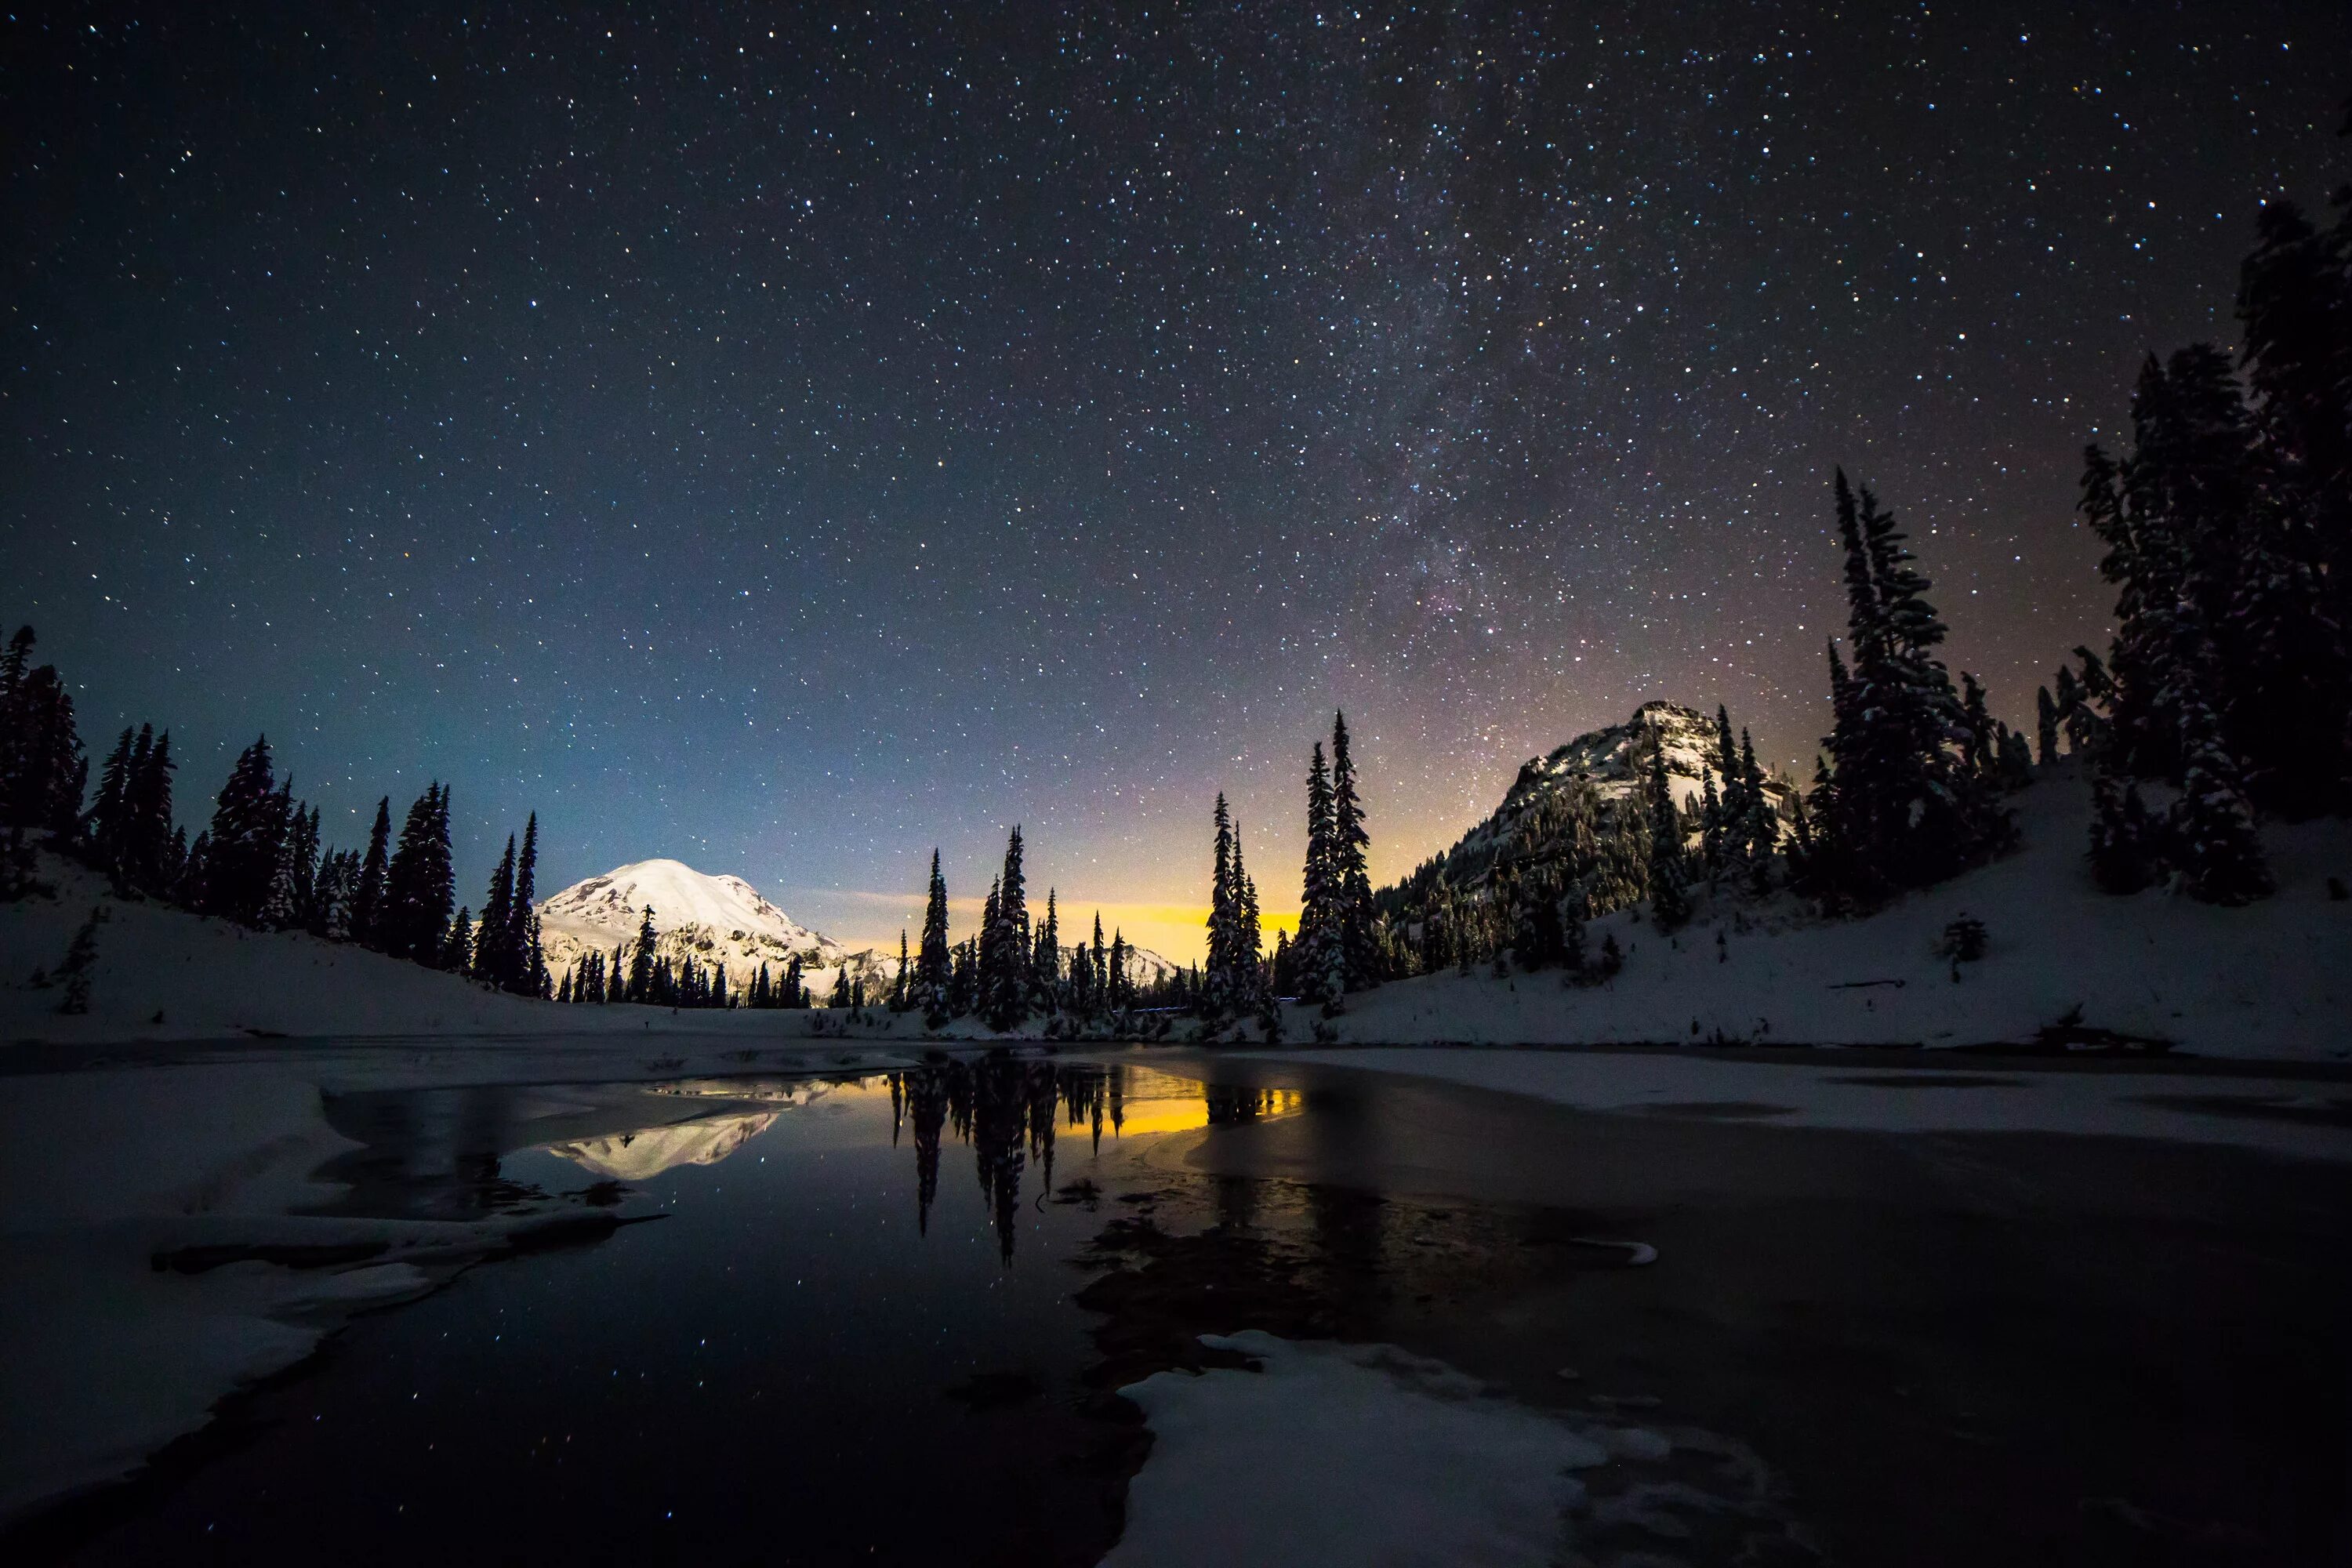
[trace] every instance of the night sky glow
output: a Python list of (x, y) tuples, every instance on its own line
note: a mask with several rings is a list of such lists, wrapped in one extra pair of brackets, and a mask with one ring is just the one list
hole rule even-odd
[(1344, 706), (1365, 772), (1377, 877), (1394, 877), (1492, 807), (1522, 759), (1659, 697), (1729, 709), (1782, 766), (1809, 762), (1828, 719), (1822, 644), (1841, 612), (1826, 482), (1842, 461), (1911, 525), (1954, 644), (2014, 723), (2053, 660), (2105, 626), (2094, 543), (2071, 516), (2082, 443), (2113, 437), (2139, 355), (2202, 336), (2230, 342), (2235, 268), (2263, 197), (2315, 198), (2345, 172), (2334, 132), (2352, 70), (2352, 13), (2337, 0), (2216, 5), (1220, 6), (579, 7), (36, 8), (0, 22), (6, 146), (0, 616), (37, 625), (99, 751), (123, 722), (168, 722), (184, 754), (182, 816), (199, 819), (237, 746), (266, 730), (341, 844), (437, 775), (455, 785), (462, 896), (475, 902), (498, 842), (536, 806), (548, 832), (542, 888), (655, 854), (748, 877), (799, 916), (844, 937), (889, 937), (916, 912), (932, 844), (967, 909), (1013, 821), (1026, 825), (1032, 882), (1180, 957), (1198, 952), (1212, 795), (1232, 794), (1269, 908), (1296, 907), (1306, 748)]

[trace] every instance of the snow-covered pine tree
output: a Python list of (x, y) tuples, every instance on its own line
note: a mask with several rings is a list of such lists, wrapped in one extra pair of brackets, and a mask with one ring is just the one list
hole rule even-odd
[(2222, 739), (2220, 721), (2203, 700), (2200, 683), (2191, 682), (2179, 700), (2183, 770), (2182, 791), (2171, 812), (2170, 838), (2186, 892), (2203, 901), (2234, 906), (2267, 896), (2275, 888), (2241, 781), (2239, 764)]
[(1747, 729), (1740, 731), (1741, 818), (1737, 837), (1752, 892), (1760, 895), (1769, 890), (1772, 859), (1780, 849), (1780, 823)]
[(381, 798), (352, 901), (351, 937), (355, 942), (380, 947), (383, 944), (383, 921), (391, 832), (388, 796)]
[(1662, 931), (1671, 931), (1690, 918), (1690, 907), (1684, 886), (1688, 875), (1681, 813), (1670, 788), (1661, 733), (1653, 728), (1648, 738), (1648, 767), (1643, 803), (1650, 831), (1648, 885), (1653, 919)]
[(1721, 875), (1726, 864), (1726, 812), (1716, 786), (1714, 769), (1703, 763), (1701, 766), (1702, 791), (1700, 800), (1701, 851), (1703, 868), (1710, 880)]
[(1261, 914), (1256, 887), (1244, 869), (1241, 830), (1237, 823), (1234, 834), (1233, 875), (1234, 882), (1234, 938), (1233, 954), (1234, 971), (1230, 980), (1231, 994), (1235, 1010), (1255, 1010), (1264, 989)]
[(995, 890), (992, 936), (983, 953), (980, 981), (983, 993), (982, 1013), (992, 1030), (1009, 1031), (1027, 1016), (1032, 1005), (1032, 936), (1026, 907), (1023, 837), (1017, 824), (1009, 837), (1003, 868)]
[(2047, 685), (2036, 688), (2036, 761), (2039, 765), (2049, 766), (2058, 759), (2060, 728), (2059, 707)]
[(529, 816), (521, 846), (516, 859), (506, 914), (502, 952), (512, 972), (503, 983), (508, 989), (520, 994), (540, 994), (543, 989), (543, 965), (535, 964), (530, 954), (539, 926), (535, 907), (535, 878), (537, 853), (537, 823), (535, 811)]
[(126, 809), (134, 742), (134, 731), (126, 725), (101, 767), (96, 795), (84, 819), (83, 830), (93, 863), (113, 877), (119, 887), (121, 883), (122, 843), (127, 835)]
[(1030, 983), (1034, 1005), (1049, 1012), (1060, 1009), (1063, 999), (1063, 975), (1060, 950), (1056, 889), (1049, 886), (1046, 913), (1036, 932), (1031, 967)]
[(635, 1004), (653, 1002), (658, 939), (653, 906), (647, 904), (642, 908), (640, 925), (630, 959), (625, 999)]
[(1297, 972), (1302, 1000), (1333, 1001), (1344, 992), (1346, 979), (1345, 912), (1341, 906), (1340, 871), (1335, 853), (1336, 824), (1333, 796), (1322, 743), (1318, 740), (1312, 748), (1307, 782), (1307, 844), (1304, 868), (1299, 935), (1292, 963)]
[(278, 861), (282, 824), (270, 752), (266, 736), (244, 749), (218, 794), (208, 834), (205, 913), (254, 926), (259, 921)]
[(1925, 595), (1930, 584), (1914, 567), (1904, 536), (1865, 487), (1857, 497), (1840, 470), (1833, 484), (1838, 531), (1844, 552), (1853, 666), (1849, 673), (1831, 649), (1835, 729), (1827, 742), (1832, 764), (1825, 787), (1816, 793), (1814, 879), (1831, 895), (1874, 899), (1897, 888), (1930, 883), (1981, 858), (2002, 841), (2009, 828), (1990, 781), (1969, 763), (1971, 731), (1967, 711), (1936, 651), (1947, 632)]
[(1234, 840), (1231, 814), (1223, 792), (1218, 793), (1213, 812), (1214, 836), (1211, 902), (1207, 923), (1208, 953), (1200, 1001), (1202, 1016), (1213, 1019), (1222, 1016), (1234, 1005), (1232, 984), (1237, 931), (1237, 890), (1234, 873)]
[(1362, 990), (1376, 984), (1381, 977), (1377, 966), (1376, 917), (1368, 870), (1369, 838), (1349, 731), (1342, 713), (1336, 713), (1332, 741), (1333, 832), (1332, 849), (1346, 961), (1346, 990)]
[(510, 834), (486, 892), (480, 931), (475, 943), (472, 970), (477, 980), (496, 989), (509, 989), (518, 980), (513, 915), (516, 865), (516, 841)]
[(1995, 723), (1990, 713), (1985, 693), (1973, 673), (1961, 671), (1962, 709), (1966, 733), (1962, 747), (1964, 764), (1976, 776), (1986, 779), (1998, 777), (1999, 753)]
[(472, 964), (473, 930), (469, 910), (461, 905), (444, 935), (435, 966), (453, 973), (465, 974), (470, 972)]

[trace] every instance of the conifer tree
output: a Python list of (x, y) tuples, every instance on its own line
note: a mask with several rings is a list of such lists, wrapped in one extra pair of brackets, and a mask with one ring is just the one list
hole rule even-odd
[(1002, 1032), (1012, 1028), (1027, 1016), (1031, 1004), (1032, 935), (1026, 909), (1022, 833), (1017, 825), (1010, 834), (1003, 871), (996, 884), (991, 931), (982, 963), (982, 1012), (990, 1028)]
[(1330, 1002), (1344, 993), (1346, 978), (1345, 924), (1340, 871), (1336, 852), (1337, 829), (1334, 797), (1320, 741), (1313, 746), (1307, 780), (1307, 845), (1304, 868), (1298, 941), (1294, 950), (1299, 993), (1304, 999)]
[(502, 954), (510, 970), (503, 984), (509, 989), (523, 994), (542, 994), (546, 984), (543, 960), (533, 956), (539, 951), (540, 927), (535, 909), (535, 884), (537, 852), (537, 823), (535, 811), (529, 816), (520, 852), (517, 858), (507, 910)]
[(389, 796), (381, 799), (352, 901), (351, 925), (352, 941), (367, 945), (383, 946), (383, 921), (390, 841)]
[(1234, 1006), (1254, 1009), (1264, 984), (1261, 970), (1263, 953), (1260, 908), (1255, 885), (1244, 868), (1241, 832), (1237, 824), (1234, 835), (1233, 867), (1235, 929), (1233, 956), (1234, 969), (1229, 983)]
[(492, 877), (486, 896), (479, 934), (475, 943), (472, 973), (483, 984), (502, 990), (513, 988), (519, 977), (518, 953), (515, 943), (514, 901), (516, 871), (516, 842), (510, 834)]
[(260, 925), (278, 868), (287, 824), (286, 805), (277, 787), (269, 747), (265, 735), (245, 749), (219, 794), (209, 831), (205, 912), (250, 926)]
[(1701, 844), (1705, 868), (1711, 879), (1720, 875), (1727, 863), (1726, 809), (1716, 787), (1714, 771), (1704, 763), (1701, 766)]
[(85, 819), (85, 831), (95, 863), (113, 876), (119, 886), (122, 880), (123, 843), (127, 836), (127, 800), (132, 766), (133, 730), (126, 725), (101, 768), (97, 795)]
[(2036, 761), (2039, 765), (2049, 766), (2058, 758), (2060, 726), (2059, 707), (2047, 685), (2036, 688)]
[(1215, 832), (1213, 857), (1213, 876), (1207, 941), (1208, 952), (1202, 1003), (1203, 1015), (1212, 1017), (1220, 1016), (1231, 1007), (1230, 977), (1234, 969), (1237, 926), (1236, 894), (1234, 873), (1234, 839), (1230, 812), (1223, 792), (1217, 794), (1213, 815)]
[(1057, 1005), (1062, 980), (1056, 890), (1049, 887), (1047, 910), (1036, 935), (1032, 983), (1039, 1005), (1050, 1010)]
[(1988, 779), (1969, 763), (1970, 729), (1968, 713), (1936, 651), (1946, 632), (1925, 596), (1929, 583), (1914, 567), (1902, 533), (1866, 488), (1856, 497), (1840, 470), (1833, 484), (1838, 534), (1845, 553), (1852, 669), (1831, 652), (1834, 730), (1827, 743), (1833, 765), (1815, 801), (1820, 816), (1811, 875), (1827, 893), (1874, 898), (1893, 889), (1931, 882), (1982, 858), (2001, 841), (2008, 829)]
[(625, 995), (627, 1001), (638, 1003), (653, 1002), (658, 935), (655, 926), (655, 911), (649, 904), (643, 908), (640, 925), (630, 962)]
[(470, 973), (472, 965), (472, 925), (469, 910), (460, 905), (445, 935), (436, 961), (436, 966), (452, 973), (464, 974)]
[(1662, 931), (1672, 931), (1689, 918), (1690, 908), (1684, 888), (1687, 873), (1681, 814), (1671, 792), (1661, 734), (1653, 727), (1647, 741), (1649, 757), (1644, 802), (1649, 828), (1650, 852), (1647, 881), (1654, 921)]
[(70, 842), (79, 831), (89, 765), (77, 729), (72, 699), (55, 667), (27, 668), (36, 636), (28, 626), (16, 632), (0, 663), (0, 826), (21, 833), (45, 830)]
[(1369, 838), (1344, 713), (1335, 714), (1332, 745), (1332, 776), (1334, 825), (1332, 856), (1341, 912), (1347, 990), (1365, 989), (1379, 981), (1373, 898), (1368, 872)]
[(435, 781), (412, 806), (386, 870), (382, 920), (384, 930), (383, 951), (430, 966), (439, 963), (454, 900), (454, 885), (449, 840), (449, 795), (446, 788)]
[(918, 957), (918, 1005), (924, 1009), (929, 1026), (935, 1028), (947, 1021), (952, 966), (949, 939), (948, 898), (938, 849), (934, 847), (926, 907)]

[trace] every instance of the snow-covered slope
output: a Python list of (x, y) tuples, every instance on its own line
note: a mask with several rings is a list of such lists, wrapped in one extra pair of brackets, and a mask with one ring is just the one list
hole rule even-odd
[(740, 991), (763, 962), (779, 976), (791, 958), (801, 958), (806, 982), (821, 1001), (845, 963), (872, 989), (895, 976), (897, 956), (871, 949), (855, 951), (798, 922), (740, 877), (708, 875), (674, 859), (656, 858), (625, 865), (567, 887), (538, 904), (548, 967), (559, 978), (592, 950), (610, 956), (615, 948), (635, 942), (645, 909), (652, 909), (658, 950), (675, 959), (691, 955), (700, 966), (725, 963), (730, 986)]
[[(1672, 935), (1662, 935), (1637, 907), (1590, 922), (1591, 951), (1612, 935), (1626, 957), (1622, 972), (1605, 986), (1570, 987), (1558, 972), (1444, 973), (1392, 984), (1350, 999), (1336, 1030), (1345, 1041), (1545, 1044), (1733, 1040), (1762, 1043), (1953, 1045), (2032, 1039), (2042, 1026), (2067, 1022), (2173, 1042), (2186, 1051), (2242, 1058), (2352, 1058), (2352, 906), (2328, 886), (2352, 884), (2352, 822), (2331, 818), (2263, 828), (2279, 889), (2274, 897), (2240, 909), (2217, 908), (2156, 889), (2119, 899), (2095, 888), (2084, 859), (2090, 810), (2088, 780), (2072, 759), (2038, 770), (2036, 783), (2011, 797), (2021, 841), (2011, 855), (1856, 920), (1824, 920), (1785, 892), (1758, 903), (1732, 889), (1695, 889), (1696, 918)], [(1945, 927), (1964, 915), (1983, 921), (1990, 937), (1984, 958), (1956, 965), (1938, 952)], [(1307, 1037), (1312, 1015), (1301, 1013), (1290, 1037)]]

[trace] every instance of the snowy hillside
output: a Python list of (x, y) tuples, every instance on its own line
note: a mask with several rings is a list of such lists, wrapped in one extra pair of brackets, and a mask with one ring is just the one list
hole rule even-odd
[(791, 918), (740, 877), (707, 875), (674, 859), (656, 858), (625, 865), (567, 887), (538, 904), (548, 968), (559, 978), (592, 950), (610, 956), (616, 947), (634, 943), (645, 909), (651, 907), (660, 952), (675, 958), (691, 955), (699, 965), (726, 964), (730, 985), (740, 990), (763, 962), (779, 976), (791, 958), (800, 957), (807, 984), (822, 999), (845, 963), (873, 990), (895, 978), (897, 957), (873, 949), (853, 951)]
[[(1603, 986), (1570, 986), (1558, 971), (1440, 973), (1353, 995), (1335, 1026), (1341, 1041), (1529, 1044), (1708, 1042), (1957, 1045), (2033, 1041), (2045, 1027), (2074, 1026), (2167, 1041), (2189, 1052), (2249, 1058), (2352, 1058), (2352, 905), (2339, 891), (2352, 881), (2352, 823), (2334, 817), (2263, 829), (2279, 889), (2274, 897), (2240, 908), (2215, 907), (2154, 889), (2127, 898), (2100, 892), (2086, 868), (2089, 782), (2071, 759), (2037, 771), (2037, 782), (2013, 796), (2020, 847), (1994, 863), (1904, 897), (1866, 919), (1822, 919), (1785, 891), (1757, 901), (1731, 889), (1694, 889), (1695, 919), (1664, 936), (1636, 907), (1590, 922), (1589, 952), (1612, 936), (1625, 955), (1622, 972)], [(1983, 922), (1990, 941), (1982, 959), (1957, 963), (1941, 951), (1946, 926), (1965, 915)], [(1294, 1040), (1307, 1036), (1313, 1015), (1303, 1008), (1290, 1027)]]

